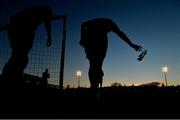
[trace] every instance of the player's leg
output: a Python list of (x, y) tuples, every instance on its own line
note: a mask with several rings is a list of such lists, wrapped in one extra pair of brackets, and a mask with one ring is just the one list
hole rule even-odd
[(104, 59), (100, 57), (101, 58), (97, 57), (99, 58), (95, 57), (97, 58), (91, 57), (93, 58), (89, 58), (90, 67), (89, 70), (88, 75), (89, 73), (89, 78), (91, 85), (91, 87), (96, 88), (98, 88), (99, 84), (102, 80), (104, 75), (102, 68), (103, 61)]

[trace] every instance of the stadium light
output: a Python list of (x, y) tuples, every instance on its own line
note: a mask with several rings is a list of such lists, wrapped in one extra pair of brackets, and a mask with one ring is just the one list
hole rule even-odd
[(161, 69), (164, 74), (165, 78), (166, 86), (168, 86), (167, 81), (167, 77), (166, 73), (168, 72), (168, 67), (166, 65), (165, 67), (161, 67), (163, 68)]
[(80, 87), (80, 81), (82, 74), (82, 73), (79, 69), (76, 73), (77, 78), (78, 82), (78, 87)]

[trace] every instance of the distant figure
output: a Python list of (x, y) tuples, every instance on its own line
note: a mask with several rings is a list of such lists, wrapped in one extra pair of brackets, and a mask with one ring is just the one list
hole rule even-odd
[(102, 68), (103, 62), (106, 55), (107, 50), (108, 46), (108, 38), (107, 34), (110, 32), (114, 32), (115, 33), (131, 47), (136, 51), (142, 51), (142, 47), (138, 45), (132, 43), (126, 35), (120, 30), (116, 24), (116, 23), (109, 19), (105, 18), (95, 18), (97, 19), (90, 20), (83, 23), (82, 22), (81, 29), (81, 36), (80, 45), (83, 46), (86, 54), (86, 56), (89, 61), (90, 67), (89, 66), (89, 71), (88, 73), (91, 86), (91, 88), (98, 88), (100, 83), (102, 83), (104, 74)]
[(15, 79), (19, 80), (21, 78), (22, 74), (28, 63), (28, 55), (33, 45), (33, 42), (35, 37), (35, 33), (38, 26), (42, 23), (44, 23), (45, 29), (47, 33), (47, 46), (51, 46), (51, 20), (53, 13), (52, 9), (48, 6), (42, 6), (36, 6), (23, 11), (16, 14), (10, 18), (10, 24), (8, 28), (8, 36), (10, 41), (10, 45), (12, 50), (11, 56), (7, 63), (5, 65), (2, 72), (3, 76), (8, 77), (8, 79)]
[(44, 73), (43, 71), (42, 78), (43, 82), (43, 86), (47, 87), (48, 83), (48, 78), (50, 78), (50, 74), (48, 73), (48, 69), (46, 69)]

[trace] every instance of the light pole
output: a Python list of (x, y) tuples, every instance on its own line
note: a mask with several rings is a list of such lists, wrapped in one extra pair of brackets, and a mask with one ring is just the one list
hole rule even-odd
[(82, 74), (82, 73), (79, 69), (76, 73), (77, 78), (78, 82), (78, 89), (80, 86), (80, 81)]
[(168, 72), (168, 67), (166, 66), (164, 67), (162, 67), (162, 71), (164, 74), (165, 78), (166, 86), (168, 86), (167, 81), (167, 77), (166, 73)]

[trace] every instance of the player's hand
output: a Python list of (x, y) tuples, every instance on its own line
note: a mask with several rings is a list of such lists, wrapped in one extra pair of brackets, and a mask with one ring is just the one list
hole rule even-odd
[(133, 49), (134, 47), (135, 51), (142, 51), (143, 47), (139, 46), (140, 45), (133, 44), (132, 47)]
[(51, 46), (51, 39), (47, 39), (47, 45), (46, 43), (47, 47)]

